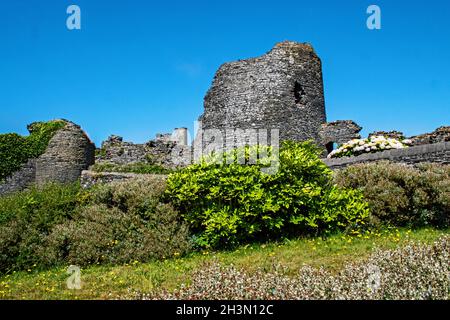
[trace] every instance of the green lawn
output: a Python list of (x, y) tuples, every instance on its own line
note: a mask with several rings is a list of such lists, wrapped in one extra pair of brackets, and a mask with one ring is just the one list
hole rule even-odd
[(135, 262), (119, 266), (91, 266), (81, 270), (82, 288), (78, 290), (68, 290), (66, 284), (67, 276), (66, 272), (67, 266), (44, 271), (31, 269), (23, 272), (16, 272), (0, 277), (0, 299), (115, 299), (128, 296), (135, 291), (148, 291), (159, 288), (170, 290), (177, 287), (183, 283), (188, 283), (192, 271), (206, 261), (216, 259), (225, 264), (232, 264), (249, 272), (256, 269), (271, 270), (275, 264), (281, 264), (287, 267), (287, 272), (292, 275), (296, 273), (301, 266), (305, 264), (317, 267), (322, 266), (329, 270), (339, 270), (345, 263), (364, 259), (368, 257), (374, 248), (381, 248), (390, 249), (412, 241), (418, 241), (429, 244), (444, 234), (450, 234), (450, 230), (423, 229), (414, 231), (393, 229), (378, 232), (374, 231), (361, 234), (356, 232), (351, 235), (337, 235), (324, 239), (317, 238), (311, 239), (288, 240), (278, 243), (251, 245), (245, 246), (233, 251), (219, 252), (206, 252), (196, 253), (186, 257), (176, 257), (163, 261), (144, 263)]

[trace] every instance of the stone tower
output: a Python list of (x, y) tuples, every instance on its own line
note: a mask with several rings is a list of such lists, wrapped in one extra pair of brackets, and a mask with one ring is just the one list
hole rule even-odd
[[(75, 182), (80, 178), (82, 171), (86, 169), (95, 162), (95, 146), (83, 130), (77, 125), (67, 120), (59, 119), (66, 124), (55, 133), (50, 140), (44, 153), (38, 157), (30, 159), (17, 171), (3, 181), (0, 181), (0, 195), (3, 195), (23, 190), (32, 185), (42, 185), (50, 182), (67, 183)], [(33, 124), (27, 126), (31, 133)]]
[[(359, 132), (361, 128), (352, 121), (339, 121), (327, 124), (325, 108), (321, 61), (310, 44), (286, 41), (277, 44), (268, 53), (256, 58), (223, 64), (216, 73), (211, 87), (205, 96), (204, 105), (204, 113), (199, 119), (202, 130), (197, 134), (195, 143), (198, 149), (201, 138), (201, 149), (205, 152), (205, 145), (226, 143), (228, 147), (230, 140), (225, 132), (223, 140), (212, 139), (203, 132), (215, 130), (222, 132), (233, 130), (265, 129), (269, 131), (278, 128), (280, 141), (287, 140), (301, 141), (312, 140), (321, 146), (331, 151), (334, 143), (342, 143), (354, 138), (359, 138)], [(246, 139), (238, 134), (233, 137), (235, 145), (242, 144), (250, 144)]]
[(321, 125), (326, 122), (322, 75), (321, 61), (310, 45), (286, 41), (275, 45), (273, 49), (266, 54), (260, 57), (228, 63), (221, 66), (215, 76), (212, 86), (205, 97), (204, 106), (204, 113), (200, 118), (202, 129), (225, 129), (229, 128), (250, 129), (280, 129), (280, 140), (294, 140), (301, 141), (311, 139), (319, 142), (320, 138), (319, 132)]
[(88, 169), (89, 166), (94, 164), (95, 160), (95, 146), (83, 130), (76, 124), (67, 120), (63, 120), (66, 124), (62, 129), (58, 130), (49, 142), (45, 153), (36, 159), (36, 184), (40, 185), (50, 182), (68, 183), (76, 181), (80, 178), (82, 171)]

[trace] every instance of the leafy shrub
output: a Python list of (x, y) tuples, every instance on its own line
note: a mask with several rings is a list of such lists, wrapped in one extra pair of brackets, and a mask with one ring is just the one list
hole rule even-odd
[(397, 226), (403, 226), (416, 227), (426, 225), (441, 227), (447, 227), (450, 223), (450, 165), (424, 164), (414, 167), (386, 162), (377, 162), (379, 163), (360, 164), (345, 168), (336, 173), (335, 180), (338, 185), (344, 188), (354, 188), (362, 191), (366, 200), (370, 203), (371, 221), (374, 224), (391, 224)]
[(137, 260), (144, 261), (151, 259), (160, 259), (184, 254), (190, 250), (189, 232), (187, 226), (180, 221), (180, 217), (170, 204), (161, 203), (161, 197), (165, 188), (165, 183), (163, 178), (158, 179), (140, 178), (100, 186), (91, 192), (89, 201), (90, 205), (81, 209), (79, 214), (73, 218), (55, 227), (53, 231), (47, 239), (46, 244), (38, 254), (47, 265), (53, 265), (62, 262), (74, 264), (82, 266), (94, 263), (124, 263)]
[(157, 164), (146, 163), (144, 162), (125, 164), (119, 164), (109, 163), (103, 162), (105, 163), (97, 163), (92, 166), (91, 170), (95, 172), (118, 172), (125, 173), (148, 174), (167, 174), (173, 171), (167, 168), (165, 168)]
[(330, 272), (323, 269), (317, 269), (307, 266), (303, 267), (297, 276), (291, 278), (286, 276), (282, 266), (275, 266), (275, 271), (269, 272), (260, 271), (249, 274), (230, 266), (225, 267), (215, 262), (207, 264), (193, 273), (190, 284), (182, 286), (173, 292), (156, 292), (136, 295), (141, 299), (214, 300), (255, 300), (259, 299), (270, 300), (382, 300), (403, 300), (448, 299), (450, 295), (449, 289), (450, 285), (450, 237), (445, 237), (431, 245), (412, 244), (393, 250), (376, 250), (367, 261), (349, 264), (342, 270), (336, 274)]
[(54, 226), (74, 216), (77, 206), (83, 202), (83, 192), (78, 184), (64, 185), (50, 184), (41, 189), (34, 187), (29, 190), (7, 196), (0, 197), (0, 273), (9, 269), (23, 269), (31, 266), (35, 263), (40, 263), (36, 251), (43, 245), (46, 238), (51, 232)]
[(55, 120), (57, 121), (43, 122), (37, 122), (32, 124), (28, 127), (30, 134), (29, 136), (25, 137), (15, 134), (4, 134), (0, 135), (0, 181), (6, 178), (16, 171), (20, 169), (22, 165), (30, 159), (39, 157), (40, 155), (44, 153), (50, 140), (57, 131), (65, 126), (65, 121)]
[(26, 163), (28, 159), (28, 154), (26, 148), (25, 149), (26, 140), (25, 138), (16, 134), (2, 134), (0, 137), (0, 182), (10, 175), (15, 171), (19, 170), (22, 164)]
[[(361, 222), (368, 215), (367, 206), (358, 192), (351, 190), (346, 190), (333, 186), (331, 171), (319, 158), (321, 151), (310, 142), (302, 143), (285, 142), (279, 151), (279, 164), (277, 172), (273, 174), (265, 174), (262, 169), (267, 169), (267, 159), (272, 160), (277, 151), (267, 147), (242, 148), (220, 155), (211, 155), (199, 163), (169, 175), (167, 195), (172, 202), (183, 214), (195, 235), (197, 245), (214, 247), (232, 245), (262, 238), (275, 238), (302, 233), (329, 231)], [(244, 159), (248, 162), (252, 154), (265, 154), (269, 157), (263, 157), (254, 164), (241, 165), (237, 160)]]
[(161, 199), (165, 186), (164, 178), (145, 178), (141, 178), (99, 186), (89, 190), (84, 190), (77, 184), (67, 186), (61, 185), (49, 185), (41, 189), (35, 188), (6, 197), (0, 198), (0, 272), (30, 268), (35, 265), (39, 267), (47, 267), (64, 264), (76, 264), (82, 266), (93, 263), (119, 263), (137, 260), (142, 261), (185, 254), (190, 248), (191, 244), (187, 226), (180, 221), (180, 217), (170, 204), (162, 203)]

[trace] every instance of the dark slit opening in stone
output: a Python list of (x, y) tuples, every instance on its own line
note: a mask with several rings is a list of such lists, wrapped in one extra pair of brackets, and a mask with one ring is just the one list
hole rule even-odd
[(305, 97), (305, 92), (303, 88), (300, 84), (300, 83), (296, 81), (294, 85), (294, 93), (295, 103), (298, 104), (302, 102), (303, 100), (304, 95)]
[(329, 154), (334, 150), (335, 144), (334, 142), (330, 142), (325, 145), (327, 146), (325, 146), (328, 153)]

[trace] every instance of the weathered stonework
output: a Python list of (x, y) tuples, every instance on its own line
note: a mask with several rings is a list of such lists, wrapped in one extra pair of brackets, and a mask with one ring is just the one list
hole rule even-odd
[(36, 172), (36, 159), (30, 159), (26, 164), (22, 165), (21, 169), (15, 172), (9, 177), (4, 182), (0, 183), (0, 196), (18, 191), (24, 189), (35, 182)]
[(420, 145), (437, 143), (442, 142), (449, 142), (450, 140), (450, 126), (444, 126), (435, 130), (434, 132), (420, 135), (409, 138), (412, 140), (412, 145)]
[(106, 184), (117, 181), (123, 181), (145, 176), (146, 177), (150, 177), (156, 179), (165, 180), (167, 176), (156, 174), (143, 174), (125, 173), (121, 173), (101, 172), (101, 173), (85, 170), (81, 173), (81, 184), (83, 188), (89, 188), (97, 184)]
[[(223, 64), (216, 73), (213, 82), (204, 99), (204, 112), (200, 119), (200, 130), (194, 142), (194, 149), (187, 144), (187, 128), (176, 128), (172, 134), (158, 134), (155, 139), (143, 144), (126, 143), (120, 136), (110, 136), (94, 156), (95, 147), (79, 126), (67, 121), (65, 127), (57, 132), (51, 140), (45, 153), (36, 159), (32, 159), (0, 185), (0, 195), (21, 190), (34, 183), (41, 184), (48, 182), (73, 182), (82, 177), (83, 184), (87, 186), (94, 184), (133, 178), (135, 174), (81, 172), (96, 162), (122, 165), (142, 162), (160, 165), (171, 169), (189, 164), (208, 151), (248, 144), (265, 144), (276, 145), (279, 141), (288, 140), (301, 141), (312, 140), (329, 152), (333, 149), (334, 144), (342, 144), (352, 139), (360, 138), (361, 126), (350, 120), (343, 120), (327, 123), (324, 98), (321, 61), (311, 45), (286, 41), (275, 45), (273, 49), (260, 57)], [(438, 128), (432, 133), (411, 137), (413, 148), (394, 150), (348, 158), (324, 160), (332, 168), (339, 168), (356, 163), (385, 160), (410, 164), (421, 162), (449, 163), (450, 126)], [(398, 139), (403, 139), (403, 133), (396, 131), (379, 131), (371, 134)]]
[(0, 184), (0, 195), (6, 194), (22, 190), (33, 184), (40, 185), (49, 182), (54, 182), (67, 183), (76, 181), (81, 177), (81, 172), (94, 163), (94, 156), (95, 146), (81, 129), (80, 127), (71, 122), (64, 120), (66, 124), (63, 128), (57, 131), (50, 141), (44, 154), (36, 159), (32, 159), (22, 166), (20, 170), (16, 172), (4, 182)]
[(184, 130), (176, 129), (173, 134), (158, 134), (155, 139), (143, 144), (135, 144), (131, 142), (125, 142), (122, 137), (113, 135), (103, 142), (101, 148), (97, 154), (96, 163), (110, 163), (122, 165), (136, 163), (148, 163), (160, 165), (166, 168), (174, 168), (187, 165), (191, 163), (191, 147), (185, 144), (187, 137)]
[(215, 76), (212, 86), (205, 97), (204, 108), (204, 113), (200, 118), (203, 129), (223, 129), (230, 128), (253, 129), (282, 129), (279, 136), (283, 140), (305, 140), (310, 139), (319, 140), (318, 129), (322, 123), (326, 122), (321, 66), (321, 61), (310, 45), (291, 42), (284, 42), (278, 44), (269, 52), (261, 57), (224, 64), (220, 67)]
[(353, 139), (357, 139), (361, 138), (359, 132), (363, 129), (354, 122), (350, 120), (345, 121), (337, 121), (329, 123), (322, 124), (321, 128), (320, 133), (322, 144), (326, 146), (328, 152), (331, 152), (333, 149), (333, 143), (341, 144), (345, 143)]
[(383, 136), (386, 138), (390, 138), (395, 139), (400, 141), (406, 138), (405, 137), (403, 133), (404, 132), (396, 131), (376, 131), (369, 134), (368, 137)]
[[(301, 141), (312, 140), (324, 147), (327, 143), (341, 141), (345, 135), (353, 137), (360, 130), (358, 126), (352, 122), (350, 128), (345, 128), (345, 122), (341, 122), (337, 127), (342, 129), (337, 131), (327, 130), (322, 125), (326, 124), (326, 119), (321, 62), (311, 45), (286, 41), (275, 45), (273, 49), (266, 54), (260, 57), (228, 63), (221, 66), (214, 77), (213, 83), (205, 98), (203, 115), (199, 118), (202, 130), (196, 138), (195, 145), (207, 150), (211, 149), (208, 145), (213, 144), (220, 148), (238, 144), (248, 144), (249, 131), (261, 129), (267, 130), (278, 129), (280, 141), (287, 140)], [(240, 130), (238, 134), (232, 135), (226, 133), (236, 129)], [(212, 131), (216, 130), (219, 135)]]
[(103, 142), (100, 150), (97, 154), (96, 159), (96, 163), (103, 162), (108, 162), (116, 164), (124, 164), (142, 162), (146, 162), (146, 148), (145, 144), (136, 144), (129, 142), (124, 142), (122, 137), (113, 135)]
[(80, 178), (81, 172), (93, 164), (95, 160), (95, 146), (79, 126), (71, 122), (67, 122), (66, 126), (57, 132), (50, 141), (45, 153), (36, 160), (36, 184), (43, 184), (50, 182), (68, 183), (76, 181)]
[(333, 159), (324, 159), (324, 162), (332, 169), (340, 169), (355, 164), (385, 160), (412, 165), (419, 163), (428, 162), (446, 164), (450, 164), (450, 142), (442, 142), (440, 143), (416, 146), (403, 149), (395, 149), (381, 152), (364, 154), (356, 157), (348, 157)]

